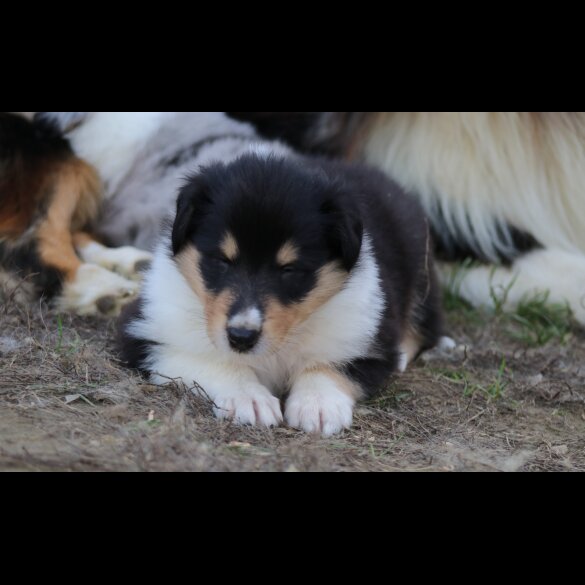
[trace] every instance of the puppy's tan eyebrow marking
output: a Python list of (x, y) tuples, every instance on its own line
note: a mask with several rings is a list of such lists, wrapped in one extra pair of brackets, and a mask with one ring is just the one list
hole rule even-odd
[(233, 261), (238, 257), (239, 253), (239, 249), (236, 241), (233, 235), (229, 232), (227, 232), (219, 248), (228, 260)]
[(291, 241), (287, 241), (280, 249), (277, 254), (277, 263), (281, 266), (285, 266), (294, 262), (298, 260), (299, 256), (298, 250)]

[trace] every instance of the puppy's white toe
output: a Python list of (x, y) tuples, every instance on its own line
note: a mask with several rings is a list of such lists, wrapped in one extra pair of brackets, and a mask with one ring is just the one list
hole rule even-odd
[(285, 412), (286, 421), (291, 427), (299, 429), (309, 433), (315, 433), (328, 437), (339, 433), (344, 429), (350, 428), (352, 423), (354, 400), (342, 391), (332, 386), (297, 389), (292, 393), (286, 405)]
[(268, 427), (277, 426), (282, 423), (283, 418), (279, 400), (264, 387), (259, 384), (255, 385), (247, 385), (242, 388), (229, 391), (213, 397), (215, 406), (214, 411), (217, 418), (233, 420), (236, 424)]
[(115, 316), (121, 311), (122, 307), (134, 299), (138, 292), (139, 285), (99, 266), (90, 264), (83, 264), (78, 270), (74, 281), (65, 283), (58, 304), (61, 310), (74, 312), (80, 315), (98, 315)]

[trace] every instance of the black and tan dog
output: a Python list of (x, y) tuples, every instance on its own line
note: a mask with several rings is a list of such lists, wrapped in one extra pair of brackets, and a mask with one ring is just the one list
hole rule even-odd
[(438, 344), (442, 331), (439, 293), (435, 278), (429, 229), (420, 205), (378, 171), (356, 165), (267, 152), (247, 154), (230, 163), (204, 166), (181, 190), (175, 218), (158, 247), (141, 296), (121, 322), (122, 353), (127, 363), (142, 370), (157, 384), (176, 378), (203, 391), (214, 401), (216, 416), (245, 424), (276, 426), (284, 419), (279, 398), (286, 395), (284, 417), (291, 426), (329, 436), (351, 425), (354, 401), (378, 392), (392, 372), (400, 371), (422, 351)]

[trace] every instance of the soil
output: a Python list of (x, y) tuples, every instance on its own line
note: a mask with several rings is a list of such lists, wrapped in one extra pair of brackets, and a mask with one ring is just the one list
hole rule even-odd
[(0, 471), (500, 471), (585, 471), (585, 333), (574, 326), (564, 343), (553, 341), (542, 347), (530, 348), (510, 336), (501, 319), (489, 314), (448, 313), (451, 334), (460, 345), (453, 353), (431, 352), (410, 367), (407, 373), (396, 377), (376, 400), (357, 406), (353, 429), (329, 440), (306, 435), (286, 427), (263, 431), (214, 420), (209, 403), (177, 385), (153, 386), (115, 361), (114, 320), (60, 316), (43, 305), (25, 308), (13, 301), (0, 306)]

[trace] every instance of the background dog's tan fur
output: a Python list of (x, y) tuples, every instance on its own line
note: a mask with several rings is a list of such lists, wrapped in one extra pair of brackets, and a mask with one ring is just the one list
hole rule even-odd
[(39, 254), (45, 265), (58, 269), (68, 281), (74, 280), (81, 261), (76, 253), (73, 242), (73, 234), (94, 220), (98, 212), (101, 195), (101, 186), (95, 171), (86, 163), (76, 158), (72, 158), (61, 164), (53, 180), (55, 184), (46, 214), (38, 227), (37, 236), (39, 244)]

